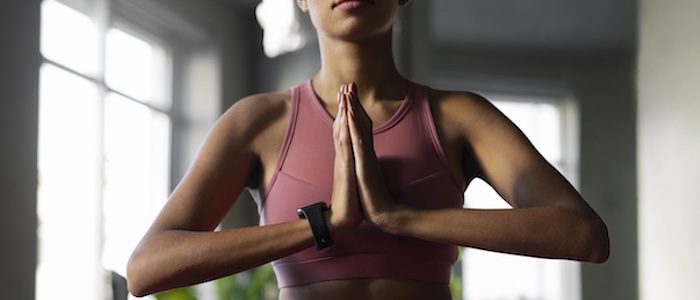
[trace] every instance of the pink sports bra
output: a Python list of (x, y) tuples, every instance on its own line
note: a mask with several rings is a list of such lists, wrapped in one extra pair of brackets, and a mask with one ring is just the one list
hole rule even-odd
[[(367, 222), (363, 222), (355, 231), (335, 240), (335, 245), (320, 251), (312, 247), (272, 262), (280, 288), (308, 284), (322, 281), (363, 278), (397, 278), (439, 283), (449, 283), (452, 266), (458, 257), (457, 246), (431, 242), (419, 239), (386, 234)], [(461, 208), (463, 204), (463, 191), (451, 172), (436, 132), (428, 98), (428, 88), (411, 82), (408, 94), (394, 116), (385, 123), (373, 129), (375, 150), (387, 185), (394, 201), (422, 209)], [(286, 222), (299, 219), (296, 213), (298, 208), (321, 201), (330, 204), (332, 189), (334, 153), (332, 134), (332, 118), (321, 104), (309, 81), (291, 89), (291, 107), (290, 118), (275, 172), (267, 189), (259, 204), (261, 225)]]

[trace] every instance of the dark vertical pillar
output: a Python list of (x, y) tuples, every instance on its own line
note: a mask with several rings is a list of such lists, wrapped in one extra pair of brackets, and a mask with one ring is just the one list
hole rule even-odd
[(41, 61), (39, 51), (40, 0), (0, 1), (0, 187), (0, 271), (0, 288), (3, 299), (35, 299), (35, 276), (37, 261), (37, 215), (36, 211), (37, 165), (38, 103), (39, 66)]

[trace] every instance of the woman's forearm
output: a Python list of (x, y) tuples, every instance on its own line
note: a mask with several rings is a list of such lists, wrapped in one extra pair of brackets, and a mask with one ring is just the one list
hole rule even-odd
[(495, 251), (541, 257), (570, 259), (601, 263), (607, 259), (609, 252), (609, 243), (606, 225), (597, 215), (583, 212), (578, 209), (565, 206), (549, 206), (500, 210), (450, 209), (436, 210), (422, 210), (401, 206), (391, 213), (380, 226), (387, 232), (398, 235), (409, 236), (436, 242), (455, 244)]
[(313, 236), (307, 221), (299, 220), (291, 222), (266, 226), (227, 230), (215, 232), (203, 231), (168, 230), (157, 233), (149, 233), (135, 251), (129, 261), (127, 275), (130, 292), (138, 297), (173, 288), (190, 285), (236, 273), (313, 246)]

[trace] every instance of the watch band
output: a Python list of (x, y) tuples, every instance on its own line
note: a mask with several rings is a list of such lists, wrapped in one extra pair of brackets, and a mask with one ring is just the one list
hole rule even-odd
[(323, 213), (324, 211), (329, 210), (324, 202), (320, 202), (304, 207), (298, 209), (297, 213), (300, 218), (308, 220), (311, 228), (317, 250), (321, 250), (334, 244), (327, 227)]

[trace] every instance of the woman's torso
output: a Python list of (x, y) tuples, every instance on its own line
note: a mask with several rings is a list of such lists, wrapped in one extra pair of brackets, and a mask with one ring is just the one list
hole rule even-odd
[[(395, 299), (450, 299), (450, 291), (448, 285), (444, 283), (435, 283), (412, 280), (384, 278), (374, 279), (348, 279), (318, 282), (299, 286), (290, 286), (281, 289), (280, 299), (346, 299)], [(282, 109), (277, 111), (270, 125), (256, 141), (261, 163), (262, 171), (259, 190), (266, 191), (275, 173), (289, 122), (291, 93), (287, 92), (278, 95)], [(466, 176), (462, 170), (465, 164), (462, 158), (463, 149), (458, 136), (450, 130), (450, 126), (441, 116), (444, 107), (439, 107), (432, 113), (435, 120), (435, 126), (439, 136), (439, 142), (444, 150), (444, 155), (451, 175), (463, 189)], [(384, 121), (390, 119), (400, 106), (395, 103), (391, 103), (394, 107), (393, 112), (390, 108), (387, 115), (383, 117)], [(430, 98), (443, 98), (445, 93), (432, 92)], [(329, 115), (333, 108), (326, 106), (326, 110)], [(374, 122), (380, 126), (383, 122)]]
[(303, 286), (289, 287), (280, 289), (279, 300), (313, 300), (317, 299), (350, 300), (390, 300), (394, 299), (407, 300), (423, 300), (427, 299), (436, 300), (442, 300), (451, 299), (451, 291), (448, 285), (444, 284), (438, 284), (407, 280), (393, 279), (354, 279), (350, 280), (326, 281)]

